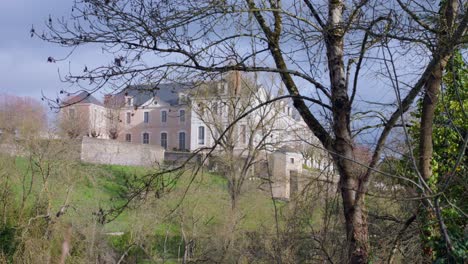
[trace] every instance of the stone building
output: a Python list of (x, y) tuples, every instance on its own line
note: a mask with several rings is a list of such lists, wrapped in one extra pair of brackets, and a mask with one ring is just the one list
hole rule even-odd
[(242, 163), (249, 159), (254, 163), (268, 162), (272, 164), (274, 183), (272, 187), (274, 196), (287, 199), (296, 187), (291, 172), (296, 175), (301, 173), (304, 164), (317, 164), (317, 157), (311, 157), (306, 150), (311, 142), (318, 145), (318, 141), (313, 135), (287, 99), (274, 100), (279, 94), (267, 89), (247, 78), (243, 78), (239, 72), (230, 72), (216, 81), (167, 83), (163, 84), (146, 84), (129, 86), (115, 94), (105, 96), (103, 103), (86, 93), (67, 100), (70, 106), (63, 109), (66, 120), (75, 118), (75, 124), (83, 123), (84, 129), (79, 133), (94, 137), (113, 140), (129, 144), (159, 146), (167, 152), (196, 152), (209, 153), (213, 156), (221, 156), (228, 151)]

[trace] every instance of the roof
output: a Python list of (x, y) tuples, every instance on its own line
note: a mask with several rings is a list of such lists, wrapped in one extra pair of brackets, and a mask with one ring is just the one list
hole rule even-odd
[(83, 91), (79, 93), (78, 94), (69, 96), (65, 99), (63, 101), (62, 105), (68, 105), (82, 103), (86, 103), (98, 105), (103, 106), (102, 102), (101, 102), (93, 96), (89, 92), (85, 91)]
[(277, 152), (286, 154), (287, 153), (301, 153), (299, 152), (301, 151), (296, 148), (291, 146), (285, 145), (283, 146), (278, 149), (277, 148)]
[(116, 95), (114, 96), (129, 96), (133, 97), (133, 106), (140, 106), (147, 102), (156, 96), (160, 100), (167, 103), (171, 105), (175, 105), (179, 104), (179, 93), (184, 92), (190, 91), (194, 87), (194, 83), (167, 83), (163, 84), (152, 84), (134, 85), (128, 86)]

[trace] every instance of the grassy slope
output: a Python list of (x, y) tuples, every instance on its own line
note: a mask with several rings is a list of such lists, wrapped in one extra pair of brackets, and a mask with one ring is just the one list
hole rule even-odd
[[(218, 228), (229, 218), (230, 204), (227, 189), (227, 181), (219, 175), (208, 173), (203, 173), (197, 176), (186, 193), (191, 177), (191, 173), (186, 173), (178, 183), (175, 189), (158, 200), (152, 197), (144, 202), (136, 203), (134, 209), (126, 210), (115, 220), (103, 227), (103, 232), (124, 232), (131, 235), (134, 240), (147, 235), (153, 235), (160, 240), (167, 235), (175, 237), (174, 243), (179, 243), (181, 230), (190, 230), (192, 236), (203, 236), (207, 230)], [(94, 165), (81, 163), (62, 167), (49, 178), (49, 192), (51, 212), (58, 212), (65, 199), (70, 188), (68, 200), (70, 207), (62, 220), (72, 223), (75, 228), (85, 230), (93, 227), (96, 218), (93, 214), (101, 208), (106, 209), (119, 202), (119, 195), (122, 191), (125, 180), (133, 176), (140, 177), (150, 172), (150, 169), (139, 167), (108, 165)], [(242, 219), (239, 228), (246, 231), (253, 231), (266, 226), (272, 227), (274, 223), (274, 213), (271, 198), (266, 194), (257, 190), (254, 183), (248, 183), (251, 185), (241, 199), (240, 204)], [(17, 170), (13, 177), (13, 190), (19, 204), (22, 192), (21, 180), (24, 175), (30, 181), (31, 173), (28, 167), (28, 160), (21, 158), (16, 158), (13, 167)], [(32, 191), (39, 193), (42, 187), (41, 181), (36, 173)], [(32, 204), (37, 197), (31, 196), (28, 201)], [(114, 239), (113, 243), (119, 248), (119, 239)], [(160, 251), (161, 245), (156, 242), (156, 250)], [(179, 209), (171, 214), (174, 208)]]

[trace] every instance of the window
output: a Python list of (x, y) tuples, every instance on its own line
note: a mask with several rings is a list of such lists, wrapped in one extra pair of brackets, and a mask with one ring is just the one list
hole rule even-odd
[(181, 123), (185, 122), (185, 110), (180, 110), (179, 113), (179, 118)]
[(201, 118), (204, 114), (205, 107), (203, 103), (199, 103), (198, 106), (199, 112), (199, 116), (201, 116)]
[(149, 112), (144, 112), (144, 123), (149, 123)]
[(126, 100), (126, 105), (128, 106), (132, 106), (132, 98), (131, 97), (127, 97)]
[(160, 140), (161, 146), (162, 147), (165, 149), (167, 149), (167, 134), (166, 132), (162, 132), (160, 136)]
[(74, 119), (75, 117), (75, 109), (71, 108), (71, 110), (70, 108), (68, 112), (70, 119)]
[(166, 123), (167, 121), (167, 112), (168, 111), (165, 110), (161, 111), (161, 121), (162, 123)]
[(125, 141), (127, 142), (131, 142), (131, 134), (126, 134), (125, 137)]
[(222, 82), (218, 84), (218, 93), (221, 95), (225, 95), (227, 92), (227, 86), (228, 86), (227, 82)]
[(143, 138), (143, 144), (149, 144), (149, 133), (145, 132), (145, 134), (144, 132), (142, 136)]
[(181, 151), (186, 149), (185, 144), (185, 132), (179, 132), (179, 150), (181, 150)]
[(204, 126), (199, 126), (198, 131), (198, 144), (200, 145), (204, 145), (205, 143), (205, 130)]
[(131, 123), (131, 114), (132, 113), (128, 112), (126, 114), (126, 123), (129, 124)]
[(240, 128), (241, 132), (240, 130), (241, 136), (240, 134), (241, 142), (242, 144), (246, 144), (247, 142), (246, 127), (246, 125), (241, 125)]
[(293, 165), (294, 163), (294, 158), (290, 158), (290, 161)]

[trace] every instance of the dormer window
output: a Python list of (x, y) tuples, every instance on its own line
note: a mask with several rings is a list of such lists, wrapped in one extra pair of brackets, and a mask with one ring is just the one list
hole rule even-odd
[(69, 117), (70, 119), (74, 119), (75, 117), (75, 109), (74, 108), (70, 108), (68, 111)]
[(126, 106), (132, 106), (133, 104), (133, 98), (131, 97), (126, 97)]
[(205, 107), (203, 103), (200, 103), (198, 104), (199, 116), (203, 117), (201, 116), (204, 116)]
[(217, 86), (218, 94), (221, 95), (225, 95), (227, 92), (227, 84), (228, 86), (227, 82), (222, 81), (224, 82), (219, 82)]
[(187, 95), (183, 93), (180, 93), (179, 96), (179, 100), (182, 102), (186, 102), (187, 100)]

